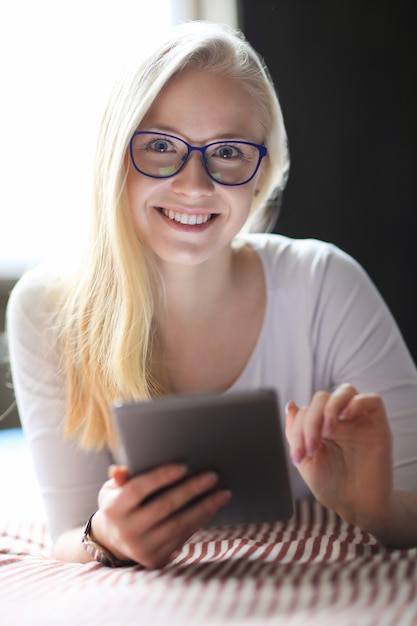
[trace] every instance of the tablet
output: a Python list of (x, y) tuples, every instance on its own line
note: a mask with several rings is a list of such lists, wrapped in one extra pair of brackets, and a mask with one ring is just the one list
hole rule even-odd
[(288, 463), (276, 393), (270, 389), (256, 390), (237, 392), (174, 395), (143, 402), (115, 403), (112, 412), (120, 445), (120, 462), (128, 467), (129, 474), (133, 476), (169, 462), (181, 462), (188, 466), (190, 475), (211, 469), (219, 474), (219, 487), (231, 489), (231, 500), (208, 522), (207, 527), (289, 520), (293, 513), (293, 502), (288, 469)]

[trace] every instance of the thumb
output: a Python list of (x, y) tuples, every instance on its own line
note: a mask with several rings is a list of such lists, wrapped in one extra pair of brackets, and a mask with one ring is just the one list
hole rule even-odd
[(123, 466), (116, 465), (112, 465), (109, 467), (108, 474), (109, 478), (114, 480), (114, 481), (118, 487), (122, 486), (124, 484), (128, 481), (129, 477), (127, 467)]

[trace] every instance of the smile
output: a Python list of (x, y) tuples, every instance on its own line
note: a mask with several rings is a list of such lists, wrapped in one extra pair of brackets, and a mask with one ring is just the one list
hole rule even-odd
[(188, 214), (184, 213), (176, 212), (162, 208), (161, 211), (163, 215), (171, 220), (175, 221), (182, 224), (189, 225), (199, 225), (207, 222), (212, 218), (212, 214)]

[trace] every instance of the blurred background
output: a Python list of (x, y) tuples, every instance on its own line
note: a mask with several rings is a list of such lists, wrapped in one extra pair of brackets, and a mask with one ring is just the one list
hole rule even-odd
[(1, 0), (0, 5), (0, 415), (6, 413), (0, 427), (18, 425), (8, 373), (4, 326), (4, 312), (10, 290), (23, 271), (45, 256), (68, 253), (83, 241), (88, 220), (91, 164), (96, 133), (106, 97), (124, 61), (132, 55), (140, 55), (156, 32), (187, 19), (206, 19), (239, 26), (266, 61), (279, 94), (290, 143), (291, 174), (274, 230), (295, 237), (315, 237), (333, 242), (351, 254), (364, 266), (393, 312), (413, 356), (417, 362), (417, 296), (415, 286), (417, 271), (417, 223), (416, 40), (411, 1), (359, 0), (151, 0)]
[(417, 172), (417, 39), (412, 14), (413, 3), (408, 0), (280, 0), (275, 2), (242, 0), (240, 4), (240, 25), (255, 48), (264, 56), (277, 88), (289, 137), (291, 169), (280, 215), (275, 230), (295, 237), (314, 237), (333, 242), (356, 258), (366, 269), (390, 307), (416, 362), (417, 358)]

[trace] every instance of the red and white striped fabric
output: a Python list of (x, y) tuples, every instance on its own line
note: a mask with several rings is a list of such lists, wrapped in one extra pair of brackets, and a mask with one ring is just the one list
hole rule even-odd
[(388, 551), (380, 547), (372, 537), (348, 525), (314, 502), (297, 503), (295, 517), (287, 523), (244, 526), (199, 532), (182, 550), (169, 566), (159, 571), (145, 571), (138, 567), (110, 569), (95, 563), (85, 565), (64, 563), (51, 560), (43, 522), (10, 523), (0, 530), (0, 623), (5, 626), (9, 624), (34, 626), (91, 624), (140, 625), (155, 626), (172, 624), (191, 625), (232, 625), (248, 624), (255, 626), (283, 623), (287, 626), (305, 624), (311, 626), (329, 624), (360, 626), (417, 625), (417, 549), (405, 551)]
[(417, 549), (405, 551), (386, 551), (372, 537), (348, 525), (316, 503), (310, 502), (297, 503), (294, 518), (288, 523), (243, 526), (199, 532), (187, 543), (169, 566), (159, 571), (145, 571), (139, 567), (110, 569), (95, 563), (84, 565), (52, 561), (42, 506), (21, 432), (11, 436), (0, 435), (0, 626), (130, 626), (161, 626), (170, 625), (193, 626), (268, 626), (274, 624), (320, 626), (417, 626)]

